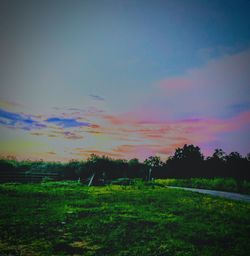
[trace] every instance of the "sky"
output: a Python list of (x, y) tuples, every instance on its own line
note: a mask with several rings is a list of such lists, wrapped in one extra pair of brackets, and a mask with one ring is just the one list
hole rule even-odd
[(14, 1), (1, 1), (0, 16), (0, 157), (14, 156), (18, 159), (43, 159), (49, 161), (68, 161), (72, 159), (86, 159), (91, 153), (122, 159), (136, 158), (143, 160), (152, 155), (156, 155), (164, 159), (173, 154), (176, 148), (188, 144), (198, 145), (206, 156), (211, 155), (215, 148), (221, 148), (227, 153), (237, 151), (244, 156), (250, 151), (250, 1), (210, 0), (169, 0), (163, 1), (133, 0), (49, 1)]

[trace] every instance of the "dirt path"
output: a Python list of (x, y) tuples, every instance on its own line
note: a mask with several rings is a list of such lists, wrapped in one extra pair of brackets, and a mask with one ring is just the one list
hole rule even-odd
[(225, 198), (239, 201), (243, 201), (248, 202), (250, 203), (250, 195), (245, 195), (237, 193), (229, 192), (220, 191), (212, 190), (203, 189), (189, 188), (183, 187), (165, 186), (169, 188), (180, 189), (196, 192), (201, 193), (208, 194), (216, 196), (224, 197)]

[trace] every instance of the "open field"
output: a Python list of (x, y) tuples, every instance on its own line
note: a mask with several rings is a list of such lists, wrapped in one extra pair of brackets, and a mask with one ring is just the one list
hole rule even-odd
[(88, 255), (117, 255), (121, 256), (130, 255), (174, 255), (186, 256), (191, 255), (203, 256), (216, 255), (248, 255), (250, 248), (250, 203), (238, 202), (180, 190), (176, 190), (155, 186), (145, 186), (142, 182), (138, 182), (132, 186), (123, 186), (113, 185), (102, 187), (88, 187), (72, 182), (49, 182), (40, 184), (0, 184), (0, 255)]
[(244, 180), (238, 180), (231, 178), (213, 178), (209, 179), (203, 178), (191, 178), (187, 179), (157, 179), (156, 182), (162, 185), (171, 186), (185, 187), (194, 188), (206, 189), (217, 190), (246, 194), (250, 194), (250, 181)]

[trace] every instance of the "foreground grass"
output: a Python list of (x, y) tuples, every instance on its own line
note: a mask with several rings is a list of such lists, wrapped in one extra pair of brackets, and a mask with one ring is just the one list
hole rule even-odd
[(84, 255), (88, 256), (93, 255), (102, 256), (109, 255), (128, 256), (135, 255), (148, 255), (153, 256), (167, 255), (176, 256), (201, 255), (205, 256), (214, 255), (248, 255), (250, 248), (250, 204), (228, 200), (190, 192), (159, 187), (137, 185), (131, 186), (86, 187), (73, 183), (59, 183), (54, 183), (17, 185), (13, 184), (0, 185), (0, 255)]
[(155, 181), (161, 185), (172, 186), (186, 187), (193, 188), (208, 189), (215, 190), (219, 190), (224, 191), (241, 193), (246, 194), (250, 194), (250, 181), (242, 180), (244, 181), (238, 181), (232, 178), (213, 178), (209, 179), (201, 178), (191, 178), (187, 179), (159, 179)]

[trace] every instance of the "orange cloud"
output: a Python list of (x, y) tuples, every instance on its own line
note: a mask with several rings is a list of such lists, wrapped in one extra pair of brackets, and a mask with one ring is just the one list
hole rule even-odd
[(77, 156), (82, 156), (86, 158), (88, 157), (92, 154), (94, 154), (100, 156), (105, 156), (117, 158), (122, 156), (121, 154), (113, 152), (97, 150), (92, 150), (80, 148), (76, 148), (75, 150), (76, 151), (72, 153), (72, 155)]
[(56, 153), (52, 151), (48, 151), (50, 152), (47, 152), (47, 154), (52, 155), (56, 155)]

